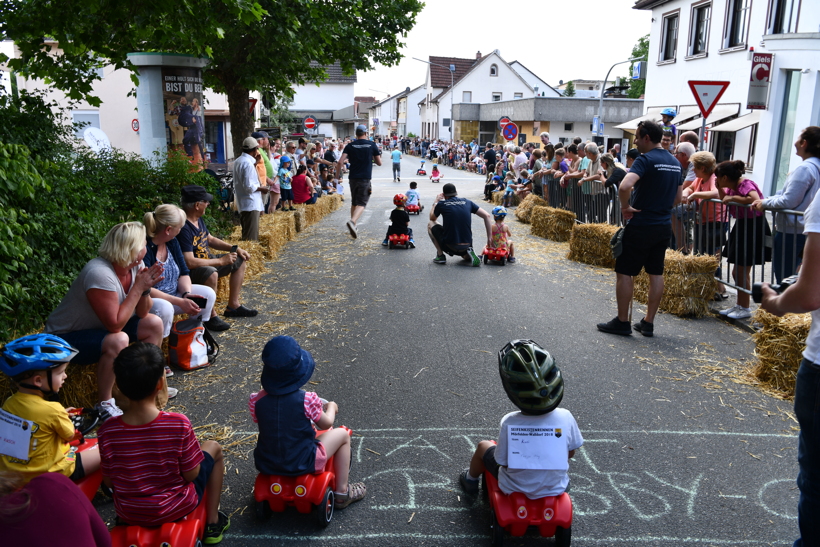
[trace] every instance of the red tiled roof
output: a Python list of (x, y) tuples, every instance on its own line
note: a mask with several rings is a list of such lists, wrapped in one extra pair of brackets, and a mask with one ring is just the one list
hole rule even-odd
[(375, 98), (375, 97), (360, 96), (356, 96), (355, 98), (354, 96), (354, 101), (364, 103), (375, 103), (377, 102)]
[(430, 56), (429, 61), (438, 65), (443, 65), (444, 68), (430, 64), (431, 87), (436, 88), (438, 87), (449, 88), (451, 82), (451, 78), (449, 68), (450, 64), (455, 65), (455, 71), (452, 78), (457, 81), (469, 72), (472, 68), (481, 59), (466, 59), (450, 57), (442, 57)]

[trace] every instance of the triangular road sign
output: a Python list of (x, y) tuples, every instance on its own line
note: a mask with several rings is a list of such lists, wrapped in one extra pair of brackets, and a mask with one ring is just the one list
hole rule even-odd
[(694, 95), (695, 99), (703, 117), (706, 118), (717, 104), (722, 95), (731, 83), (727, 81), (689, 81), (688, 84)]

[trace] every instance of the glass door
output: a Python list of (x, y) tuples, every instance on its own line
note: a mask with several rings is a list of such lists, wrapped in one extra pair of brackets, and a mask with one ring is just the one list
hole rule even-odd
[(781, 110), (781, 117), (775, 162), (774, 179), (770, 193), (772, 195), (783, 187), (788, 174), (794, 134), (796, 112), (800, 81), (800, 70), (789, 70), (784, 72), (786, 77), (784, 98)]

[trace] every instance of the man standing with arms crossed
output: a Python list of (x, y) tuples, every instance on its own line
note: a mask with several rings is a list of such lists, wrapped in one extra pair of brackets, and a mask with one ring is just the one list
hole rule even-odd
[(805, 211), (804, 222), (805, 245), (803, 249), (803, 261), (797, 282), (780, 295), (764, 283), (761, 307), (767, 311), (778, 316), (788, 313), (812, 313), (812, 320), (802, 361), (797, 374), (794, 403), (795, 412), (800, 428), (797, 454), (799, 469), (797, 484), (800, 491), (798, 506), (798, 524), (801, 536), (795, 543), (793, 547), (808, 547), (820, 545), (820, 528), (816, 525), (820, 514), (820, 289), (820, 200), (819, 192)]
[(341, 178), (341, 168), (348, 161), (350, 162), (349, 175), (349, 180), (351, 199), (351, 217), (346, 224), (351, 236), (357, 239), (357, 223), (367, 205), (371, 192), (372, 165), (374, 161), (378, 167), (382, 165), (380, 153), (377, 144), (364, 138), (368, 131), (363, 124), (356, 127), (356, 139), (345, 146), (340, 159), (336, 166), (334, 182), (338, 182)]
[(661, 146), (662, 131), (659, 124), (649, 121), (639, 123), (636, 134), (636, 146), (642, 155), (636, 159), (619, 187), (619, 194), (622, 216), (626, 222), (622, 242), (622, 252), (616, 259), (616, 295), (618, 316), (606, 323), (596, 324), (599, 331), (622, 335), (631, 335), (632, 331), (629, 322), (629, 311), (634, 289), (634, 277), (644, 268), (650, 280), (646, 317), (634, 325), (635, 330), (648, 337), (654, 336), (654, 321), (664, 290), (663, 274), (665, 254), (671, 235), (671, 211), (674, 203), (680, 202), (682, 190), (681, 163)]

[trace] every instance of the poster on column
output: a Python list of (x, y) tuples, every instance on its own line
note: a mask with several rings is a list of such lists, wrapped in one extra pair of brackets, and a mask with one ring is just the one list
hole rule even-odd
[(185, 153), (194, 163), (202, 163), (205, 159), (204, 130), (203, 89), (201, 69), (197, 68), (177, 67), (162, 67), (163, 98), (166, 124), (166, 140), (169, 152), (183, 149)]

